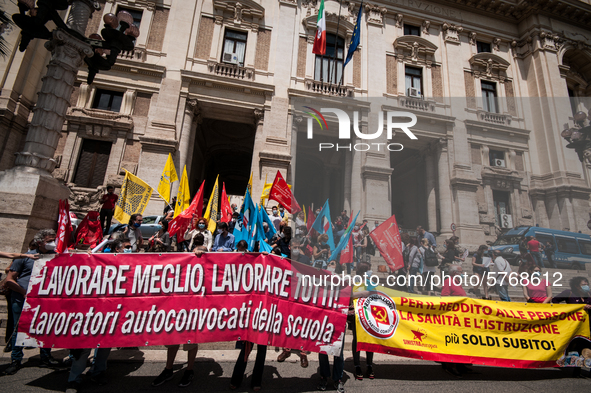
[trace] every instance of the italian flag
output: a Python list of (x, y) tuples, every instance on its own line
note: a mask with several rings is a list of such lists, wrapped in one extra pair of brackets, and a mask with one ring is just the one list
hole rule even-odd
[(318, 14), (317, 25), (317, 30), (315, 38), (312, 52), (315, 54), (322, 55), (326, 54), (326, 18), (324, 4), (324, 0), (322, 0), (321, 3)]

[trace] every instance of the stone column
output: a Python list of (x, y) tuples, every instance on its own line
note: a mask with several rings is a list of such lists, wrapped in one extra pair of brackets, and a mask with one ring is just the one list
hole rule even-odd
[[(265, 109), (255, 109), (253, 114), (254, 118), (254, 124), (256, 128), (255, 135), (255, 140), (253, 150), (253, 157), (251, 166), (251, 170), (253, 177), (252, 195), (251, 196), (256, 204), (262, 192), (262, 183), (265, 178), (267, 174), (267, 181), (271, 182), (275, 179), (276, 169), (270, 168), (265, 168), (265, 158), (273, 159), (270, 157), (265, 157), (264, 151), (265, 145), (265, 138), (263, 129), (265, 117)], [(285, 168), (284, 177), (287, 176), (287, 168)]]
[[(199, 112), (200, 111), (198, 101), (197, 99), (192, 99), (188, 98), (186, 101), (183, 117), (182, 127), (179, 139), (178, 160), (179, 179), (182, 175), (182, 171), (185, 166), (187, 167), (187, 172), (190, 179), (191, 177), (190, 171), (191, 172), (194, 144), (195, 121), (195, 117), (200, 117)], [(178, 190), (178, 183), (173, 184), (174, 189)]]
[(439, 182), (438, 186), (439, 192), (439, 207), (441, 223), (440, 236), (445, 239), (451, 237), (452, 233), (450, 226), (453, 222), (452, 211), (452, 206), (449, 169), (447, 139), (440, 139), (438, 149), (438, 174)]
[(36, 231), (43, 228), (57, 228), (57, 223), (59, 199), (68, 199), (69, 189), (52, 177), (51, 173), (57, 164), (53, 157), (58, 143), (78, 70), (83, 64), (83, 59), (93, 54), (92, 47), (59, 29), (53, 31), (53, 38), (44, 45), (52, 54), (46, 75), (42, 78), (43, 82), (26, 138), (24, 149), (17, 154), (14, 168), (0, 172), (0, 237), (4, 242), (6, 251), (16, 252), (25, 250), (28, 243)]
[(428, 231), (433, 232), (438, 230), (437, 221), (437, 204), (436, 187), (437, 177), (435, 163), (435, 157), (436, 151), (431, 148), (425, 152), (426, 181), (426, 189), (427, 209)]

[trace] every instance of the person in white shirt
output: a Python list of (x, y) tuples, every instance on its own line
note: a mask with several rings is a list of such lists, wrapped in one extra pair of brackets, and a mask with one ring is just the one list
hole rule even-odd
[(213, 237), (211, 233), (208, 229), (208, 219), (201, 217), (196, 219), (196, 223), (192, 225), (195, 229), (188, 228), (184, 235), (184, 240), (189, 241), (190, 239), (189, 247), (189, 251), (193, 251), (195, 244), (195, 236), (199, 233), (203, 234), (204, 240), (204, 245), (209, 252), (211, 250), (213, 242)]
[(272, 214), (270, 217), (270, 219), (274, 226), (277, 231), (281, 230), (280, 229), (280, 225), (282, 220), (282, 218), (279, 214), (277, 206), (273, 206), (272, 209)]
[(512, 272), (511, 266), (508, 261), (503, 258), (499, 250), (493, 250), (494, 266), (494, 270), (496, 273), (496, 287), (501, 301), (506, 301), (510, 302), (511, 300), (508, 294), (509, 276)]

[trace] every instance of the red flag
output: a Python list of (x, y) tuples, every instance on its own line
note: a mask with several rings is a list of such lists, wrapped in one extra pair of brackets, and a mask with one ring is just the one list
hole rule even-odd
[(396, 271), (404, 266), (404, 263), (402, 255), (402, 244), (399, 229), (394, 215), (379, 226), (370, 233), (370, 236), (381, 255), (385, 260), (392, 271)]
[[(349, 263), (353, 263), (353, 236), (350, 236), (347, 245), (343, 250), (341, 253), (340, 260), (340, 264)], [(353, 213), (349, 218), (349, 222), (347, 226), (347, 228), (351, 225), (353, 218)]]
[(293, 214), (298, 212), (302, 209), (297, 202), (291, 190), (283, 178), (279, 170), (278, 169), (276, 177), (269, 193), (269, 199), (274, 200), (280, 203), (288, 212)]
[(56, 239), (56, 246), (55, 253), (61, 253), (66, 252), (71, 242), (71, 236), (72, 228), (71, 224), (69, 208), (69, 204), (67, 200), (59, 200), (59, 206), (58, 229)]
[(226, 222), (226, 223), (231, 221), (233, 212), (228, 199), (225, 189), (225, 184), (223, 181), (222, 194), (222, 198), (220, 208), (220, 218), (221, 222)]
[(382, 323), (389, 326), (390, 324), (388, 313), (386, 307), (382, 306), (372, 305), (371, 308), (371, 314), (374, 318), (375, 320), (378, 324)]
[(99, 220), (99, 212), (95, 211), (89, 211), (78, 227), (76, 231), (76, 244), (80, 244), (89, 245), (93, 248), (97, 246), (101, 242), (103, 238), (103, 230), (101, 224)]
[(171, 237), (178, 233), (182, 237), (189, 226), (194, 215), (201, 216), (203, 209), (203, 196), (205, 180), (204, 180), (196, 195), (193, 199), (189, 207), (183, 211), (169, 223), (168, 231), (170, 236)]

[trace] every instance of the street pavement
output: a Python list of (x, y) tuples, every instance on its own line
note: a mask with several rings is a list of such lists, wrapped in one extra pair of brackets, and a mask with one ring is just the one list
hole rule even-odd
[[(345, 387), (347, 392), (385, 393), (390, 392), (427, 392), (431, 393), (462, 392), (504, 393), (509, 392), (589, 392), (591, 388), (591, 379), (587, 377), (571, 378), (571, 370), (549, 369), (530, 370), (473, 366), (474, 373), (465, 375), (460, 379), (444, 372), (439, 364), (433, 362), (376, 354), (374, 370), (377, 379), (357, 381), (353, 378), (354, 367), (350, 351), (345, 351)], [(173, 379), (158, 387), (152, 387), (151, 382), (164, 368), (166, 350), (157, 348), (113, 350), (109, 361), (108, 384), (101, 387), (91, 385), (88, 379), (83, 386), (83, 392), (167, 392), (172, 391), (229, 392), (230, 378), (238, 351), (226, 344), (224, 349), (209, 349), (204, 345), (200, 349), (195, 366), (195, 378), (189, 387), (180, 389), (177, 385), (184, 370), (185, 352), (179, 351), (174, 369), (176, 373)], [(269, 349), (263, 377), (263, 391), (274, 391), (290, 393), (315, 391), (319, 380), (317, 354), (309, 354), (310, 364), (306, 370), (299, 366), (299, 358), (295, 353), (283, 363), (277, 363), (278, 349)], [(68, 372), (39, 368), (38, 350), (28, 350), (25, 355), (24, 368), (13, 376), (0, 376), (1, 392), (41, 392), (65, 390)], [(255, 353), (252, 353), (245, 378), (239, 392), (253, 392), (249, 388)], [(9, 353), (0, 357), (0, 373), (8, 366), (10, 359)], [(66, 357), (67, 350), (57, 350), (53, 352), (55, 358)]]

